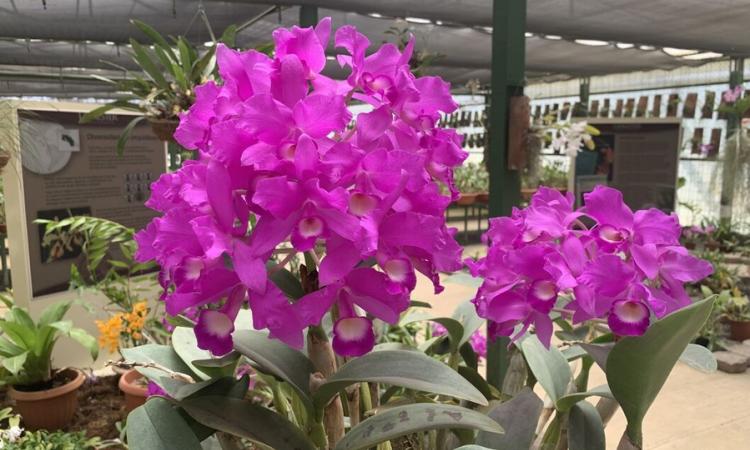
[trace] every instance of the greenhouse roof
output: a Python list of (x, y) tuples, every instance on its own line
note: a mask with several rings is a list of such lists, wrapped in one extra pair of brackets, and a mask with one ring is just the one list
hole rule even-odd
[[(291, 5), (282, 11), (269, 13), (269, 3), (250, 0), (219, 1), (211, 0), (105, 0), (82, 2), (76, 0), (26, 1), (0, 0), (0, 86), (0, 94), (17, 95), (33, 92), (35, 83), (59, 84), (69, 76), (63, 68), (112, 69), (110, 62), (126, 68), (134, 67), (126, 52), (129, 37), (144, 38), (128, 20), (135, 17), (150, 24), (165, 34), (181, 34), (198, 43), (211, 41), (211, 35), (200, 12), (204, 12), (216, 35), (231, 24), (258, 19), (238, 36), (238, 43), (245, 47), (268, 41), (272, 30), (280, 25), (289, 26), (298, 22), (298, 4), (319, 5), (319, 17), (332, 16), (335, 26), (354, 24), (376, 44), (391, 37), (385, 32), (393, 27), (408, 29), (416, 36), (417, 48), (438, 56), (428, 71), (444, 76), (458, 88), (471, 80), (489, 83), (491, 54), (491, 0), (380, 0), (376, 2), (361, 0), (280, 0), (273, 4)], [(697, 0), (528, 0), (526, 67), (530, 82), (654, 69), (666, 69), (699, 64), (729, 55), (750, 55), (750, 34), (746, 25), (750, 18), (750, 0), (727, 0), (720, 2)], [(76, 79), (62, 90), (71, 96), (79, 86), (83, 95), (101, 88), (85, 87), (86, 81)], [(37, 82), (20, 83), (25, 73), (36, 76)], [(338, 68), (332, 60), (327, 70), (335, 72)], [(40, 73), (38, 66), (50, 68)]]

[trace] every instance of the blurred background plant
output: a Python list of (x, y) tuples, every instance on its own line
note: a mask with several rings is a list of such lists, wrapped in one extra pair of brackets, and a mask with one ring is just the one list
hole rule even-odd
[(489, 191), (489, 175), (484, 164), (469, 162), (459, 167), (454, 170), (454, 181), (458, 190), (462, 193), (485, 193)]

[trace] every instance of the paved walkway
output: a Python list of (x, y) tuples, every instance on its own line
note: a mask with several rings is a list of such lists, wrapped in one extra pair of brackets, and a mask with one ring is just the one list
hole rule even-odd
[[(678, 362), (647, 416), (644, 427), (645, 450), (729, 450), (750, 449), (750, 372), (742, 374), (727, 374), (718, 372), (707, 375)], [(432, 286), (421, 276), (412, 299), (431, 302), (436, 313), (450, 314), (458, 304), (473, 297), (475, 282), (467, 275), (459, 274), (444, 278), (445, 291), (438, 296), (433, 295)], [(624, 415), (619, 410), (609, 424), (606, 432), (608, 449), (615, 450), (626, 424)], [(606, 383), (604, 374), (596, 368), (592, 371), (590, 385), (595, 386)]]

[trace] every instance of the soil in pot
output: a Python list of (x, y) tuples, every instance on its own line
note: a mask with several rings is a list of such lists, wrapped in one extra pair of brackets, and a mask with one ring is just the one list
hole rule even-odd
[(750, 321), (743, 321), (727, 320), (727, 324), (729, 325), (729, 329), (730, 339), (741, 342), (745, 340), (750, 339)]
[(37, 385), (25, 386), (14, 386), (8, 389), (9, 397), (15, 401), (14, 409), (22, 416), (25, 428), (32, 430), (42, 429), (53, 430), (60, 429), (69, 424), (74, 416), (78, 406), (77, 392), (86, 379), (83, 373), (74, 369), (63, 369), (55, 373), (50, 382)]
[(144, 404), (147, 398), (148, 386), (147, 380), (136, 369), (132, 369), (125, 372), (120, 378), (118, 385), (125, 397), (125, 408), (128, 413), (134, 409)]

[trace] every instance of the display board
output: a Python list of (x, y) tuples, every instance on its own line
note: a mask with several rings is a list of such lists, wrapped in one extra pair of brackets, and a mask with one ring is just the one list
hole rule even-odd
[(133, 116), (122, 114), (109, 114), (94, 122), (83, 125), (78, 123), (82, 113), (96, 105), (64, 104), (20, 104), (16, 110), (16, 130), (15, 139), (21, 164), (15, 164), (12, 168), (19, 177), (5, 177), (6, 191), (19, 189), (7, 206), (7, 215), (19, 214), (22, 220), (16, 222), (22, 229), (16, 229), (9, 223), (9, 240), (26, 239), (26, 245), (11, 245), (11, 270), (14, 288), (28, 289), (31, 299), (68, 289), (70, 266), (80, 258), (82, 238), (62, 230), (44, 237), (44, 226), (34, 222), (38, 219), (60, 219), (73, 215), (90, 215), (115, 221), (129, 227), (142, 228), (155, 216), (155, 212), (143, 206), (150, 194), (150, 183), (166, 170), (165, 145), (153, 133), (146, 123), (133, 129), (122, 156), (116, 153), (116, 144), (120, 134)]
[(679, 150), (681, 139), (681, 123), (679, 119), (593, 119), (588, 122), (600, 131), (600, 136), (595, 136), (596, 149), (592, 152), (586, 152), (584, 160), (576, 161), (576, 178), (597, 176), (602, 178), (607, 184), (622, 191), (624, 200), (633, 210), (653, 207), (668, 212), (674, 211), (675, 207), (679, 158)]

